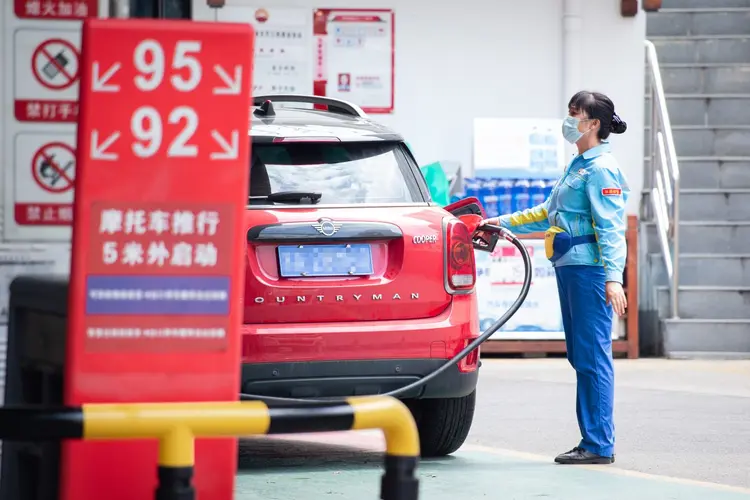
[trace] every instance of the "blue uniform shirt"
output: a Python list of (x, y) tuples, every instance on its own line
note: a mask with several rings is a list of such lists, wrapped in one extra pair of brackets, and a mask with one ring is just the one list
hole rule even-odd
[(568, 265), (595, 265), (604, 267), (607, 281), (623, 282), (623, 274), (627, 253), (625, 237), (626, 226), (625, 209), (630, 189), (607, 142), (574, 157), (544, 203), (528, 209), (500, 217), (500, 225), (518, 234), (547, 231), (552, 225), (560, 227), (572, 236), (595, 234), (598, 242), (577, 245), (552, 265), (556, 267)]

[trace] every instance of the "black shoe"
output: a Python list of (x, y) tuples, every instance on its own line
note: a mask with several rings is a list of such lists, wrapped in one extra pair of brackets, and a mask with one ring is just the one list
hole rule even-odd
[(555, 462), (559, 464), (571, 465), (580, 464), (610, 464), (614, 463), (615, 459), (614, 455), (610, 457), (600, 456), (590, 452), (580, 447), (577, 447), (567, 452), (559, 455), (555, 458)]

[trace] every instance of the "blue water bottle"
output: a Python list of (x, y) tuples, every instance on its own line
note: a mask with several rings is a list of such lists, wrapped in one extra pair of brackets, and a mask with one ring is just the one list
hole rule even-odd
[(480, 203), (484, 206), (485, 202), (485, 198), (487, 194), (486, 179), (482, 178), (475, 178), (476, 184), (476, 194), (475, 196), (479, 199)]
[(513, 181), (507, 180), (498, 180), (496, 191), (498, 203), (498, 209), (499, 215), (505, 215), (513, 212)]
[(544, 180), (535, 180), (530, 183), (529, 194), (530, 192), (530, 203), (532, 207), (542, 204), (546, 199), (545, 193), (546, 183)]
[(464, 178), (464, 183), (465, 197), (473, 197), (480, 198), (480, 191), (481, 183), (480, 179), (472, 178)]
[(515, 182), (513, 186), (513, 202), (514, 204), (513, 211), (521, 211), (530, 208), (530, 196), (529, 192), (530, 184), (528, 180), (524, 179), (520, 179)]
[(499, 215), (498, 210), (498, 201), (496, 192), (498, 180), (496, 179), (487, 179), (482, 185), (481, 192), (483, 196), (482, 200), (482, 204), (488, 217), (496, 217)]

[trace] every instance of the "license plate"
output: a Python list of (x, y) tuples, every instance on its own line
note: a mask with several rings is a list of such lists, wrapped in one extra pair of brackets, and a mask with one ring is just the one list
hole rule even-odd
[(371, 248), (369, 244), (346, 244), (342, 245), (306, 245), (278, 246), (278, 257), (280, 277), (328, 277), (351, 276), (365, 276), (373, 274), (373, 266)]

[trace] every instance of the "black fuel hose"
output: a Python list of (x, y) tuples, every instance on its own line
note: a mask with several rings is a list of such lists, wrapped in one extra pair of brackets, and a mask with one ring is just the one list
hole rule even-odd
[[(532, 279), (532, 264), (530, 256), (525, 246), (514, 234), (502, 227), (491, 225), (486, 225), (479, 228), (483, 231), (499, 233), (505, 239), (511, 243), (520, 251), (524, 266), (524, 281), (518, 296), (507, 312), (471, 343), (437, 369), (416, 381), (397, 389), (380, 395), (396, 397), (400, 396), (431, 381), (451, 367), (459, 362), (486, 341), (504, 325), (519, 309), (527, 297)], [(268, 402), (322, 403), (326, 402), (345, 401), (345, 397), (320, 399), (306, 398), (289, 398), (240, 393), (240, 400), (258, 400)]]

